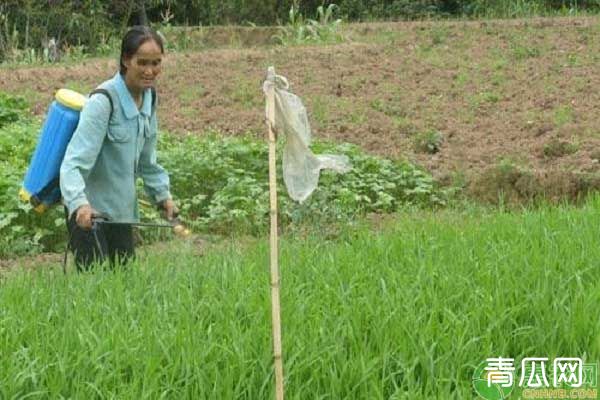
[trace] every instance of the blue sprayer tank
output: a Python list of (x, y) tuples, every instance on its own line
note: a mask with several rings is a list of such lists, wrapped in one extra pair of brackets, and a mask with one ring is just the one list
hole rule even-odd
[(55, 99), (50, 106), (34, 153), (28, 168), (20, 193), (21, 199), (31, 203), (36, 211), (41, 213), (60, 200), (61, 194), (58, 180), (62, 161), (68, 144), (78, 124), (80, 112), (86, 100), (84, 96), (74, 91), (66, 89), (59, 89), (55, 95)]

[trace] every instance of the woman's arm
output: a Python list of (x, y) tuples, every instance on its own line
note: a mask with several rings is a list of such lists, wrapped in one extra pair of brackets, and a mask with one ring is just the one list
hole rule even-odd
[(62, 195), (70, 215), (80, 207), (89, 203), (85, 193), (85, 181), (96, 161), (106, 135), (111, 111), (109, 99), (104, 96), (95, 95), (88, 99), (81, 113), (78, 125), (68, 145), (60, 170), (60, 186)]

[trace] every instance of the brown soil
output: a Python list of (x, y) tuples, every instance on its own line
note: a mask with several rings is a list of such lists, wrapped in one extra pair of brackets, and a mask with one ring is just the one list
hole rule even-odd
[[(266, 30), (229, 30), (236, 35), (225, 38), (219, 30), (201, 31), (198, 47), (223, 44), (227, 47), (168, 54), (159, 86), (159, 116), (162, 129), (178, 134), (191, 132), (200, 136), (213, 129), (225, 135), (264, 135), (264, 100), (260, 87), (268, 65), (272, 65), (291, 82), (293, 91), (303, 99), (308, 109), (316, 138), (359, 144), (369, 152), (390, 158), (405, 158), (424, 166), (443, 182), (456, 184), (462, 182), (484, 198), (496, 190), (513, 191), (516, 197), (542, 193), (554, 197), (574, 196), (598, 186), (600, 123), (597, 118), (600, 101), (600, 77), (596, 65), (600, 57), (600, 18), (564, 18), (512, 21), (436, 22), (361, 24), (345, 27), (346, 40), (343, 44), (290, 47), (273, 47)], [(115, 73), (116, 63), (109, 59), (91, 59), (76, 65), (0, 69), (0, 87), (5, 91), (23, 94), (30, 99), (36, 115), (43, 115), (56, 89), (67, 86), (87, 92)], [(429, 154), (415, 150), (415, 138), (431, 130), (439, 131), (443, 137), (439, 153)]]

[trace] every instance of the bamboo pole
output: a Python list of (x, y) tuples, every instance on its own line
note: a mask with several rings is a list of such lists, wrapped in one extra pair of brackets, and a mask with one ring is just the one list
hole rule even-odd
[[(280, 299), (279, 292), (280, 284), (278, 260), (278, 231), (277, 208), (276, 165), (276, 137), (271, 122), (275, 120), (275, 92), (273, 84), (267, 92), (267, 102), (269, 154), (269, 178), (270, 200), (270, 261), (271, 283), (272, 317), (273, 344), (275, 375), (275, 384), (276, 388), (275, 395), (276, 400), (284, 400), (283, 362), (281, 332), (280, 303)], [(273, 67), (269, 67), (267, 78), (272, 78), (274, 83), (275, 72)]]

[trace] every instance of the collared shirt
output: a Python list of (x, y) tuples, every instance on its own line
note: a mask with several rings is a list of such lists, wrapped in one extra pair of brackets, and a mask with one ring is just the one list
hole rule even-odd
[(152, 200), (157, 203), (171, 197), (169, 190), (169, 179), (166, 172), (157, 162), (156, 148), (157, 140), (157, 123), (156, 114), (152, 106), (152, 94), (150, 89), (144, 90), (142, 106), (138, 109), (120, 73), (99, 86), (110, 93), (113, 103), (112, 118), (109, 99), (101, 94), (95, 94), (88, 99), (81, 112), (78, 125), (68, 146), (60, 170), (60, 185), (63, 198), (70, 214), (83, 205), (88, 204), (97, 211), (108, 216), (115, 221), (132, 222), (139, 220), (136, 190), (136, 177), (142, 177), (146, 192)]

